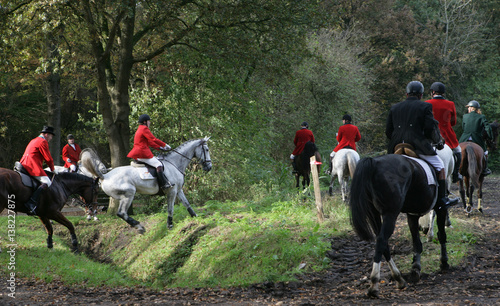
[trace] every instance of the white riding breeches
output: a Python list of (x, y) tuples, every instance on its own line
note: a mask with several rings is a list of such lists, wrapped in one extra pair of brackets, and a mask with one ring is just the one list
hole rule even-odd
[(455, 153), (461, 153), (461, 151), (462, 151), (460, 146), (456, 146), (458, 147), (452, 149), (452, 152)]
[(70, 172), (76, 172), (77, 168), (76, 170), (76, 165), (72, 164), (71, 163), (69, 170), (70, 168)]
[(34, 178), (35, 178), (41, 182), (43, 184), (47, 184), (48, 187), (50, 187), (52, 183), (51, 178), (50, 180), (48, 176), (34, 176)]
[(153, 157), (149, 159), (145, 158), (137, 158), (137, 160), (145, 163), (155, 168), (160, 167), (164, 165), (155, 157)]
[(419, 157), (427, 162), (438, 172), (444, 169), (444, 163), (438, 155), (420, 155), (419, 153)]

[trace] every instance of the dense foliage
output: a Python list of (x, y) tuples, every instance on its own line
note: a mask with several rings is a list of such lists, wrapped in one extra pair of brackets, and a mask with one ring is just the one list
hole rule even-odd
[[(110, 123), (106, 110), (115, 111), (121, 104), (103, 105), (114, 98), (126, 103), (125, 112), (115, 112), (115, 119), (125, 114), (126, 127), (130, 146), (138, 115), (148, 112), (153, 119), (152, 132), (174, 147), (191, 138), (211, 136), (210, 147), (215, 169), (207, 175), (191, 170), (187, 178), (188, 193), (198, 201), (240, 199), (250, 195), (253, 186), (263, 186), (268, 190), (292, 185), (287, 157), (293, 149), (292, 138), (301, 121), (307, 121), (315, 134), (322, 155), (326, 156), (336, 142), (334, 138), (344, 112), (352, 115), (362, 134), (359, 150), (362, 155), (383, 151), (385, 146), (384, 123), (389, 106), (404, 98), (404, 86), (411, 80), (421, 80), (427, 89), (433, 81), (443, 81), (447, 86), (446, 97), (456, 102), (460, 122), (455, 129), (460, 136), (461, 117), (469, 100), (477, 99), (490, 122), (500, 116), (500, 77), (498, 73), (500, 58), (499, 22), (500, 1), (429, 0), (423, 1), (394, 0), (284, 1), (172, 1), (168, 10), (162, 1), (137, 2), (133, 11), (123, 9), (136, 1), (92, 2), (87, 12), (79, 1), (40, 0), (36, 1), (1, 1), (0, 46), (2, 73), (0, 77), (0, 166), (8, 168), (20, 158), (26, 145), (46, 122), (53, 122), (55, 110), (61, 112), (59, 127), (62, 136), (72, 132), (83, 147), (95, 147), (105, 162), (112, 163)], [(124, 60), (128, 55), (136, 61), (130, 67), (127, 92), (116, 92)], [(132, 54), (123, 53), (125, 28), (135, 26)], [(60, 108), (52, 108), (54, 78), (56, 74), (60, 77)], [(106, 75), (101, 75), (95, 48), (99, 42), (104, 50)], [(92, 28), (83, 13), (93, 14), (97, 23)], [(65, 144), (65, 136), (52, 141)], [(106, 85), (100, 85), (101, 77), (106, 77)], [(102, 99), (106, 89), (110, 99)]]

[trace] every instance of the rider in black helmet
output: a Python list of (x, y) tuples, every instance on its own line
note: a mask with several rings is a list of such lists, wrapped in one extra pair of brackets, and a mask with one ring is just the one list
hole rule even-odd
[(440, 82), (434, 82), (430, 87), (432, 99), (426, 101), (426, 102), (432, 104), (432, 108), (434, 117), (439, 123), (439, 129), (442, 136), (445, 140), (445, 142), (452, 150), (455, 161), (455, 166), (453, 170), (452, 179), (453, 183), (460, 181), (462, 178), (459, 172), (461, 161), (461, 149), (456, 135), (453, 129), (457, 121), (455, 103), (444, 98), (443, 96), (445, 92), (445, 85)]
[(491, 139), (493, 139), (493, 134), (491, 128), (486, 119), (484, 115), (481, 114), (480, 109), (480, 104), (476, 100), (472, 100), (466, 105), (468, 109), (468, 113), (463, 115), (462, 125), (463, 129), (463, 133), (460, 139), (460, 142), (471, 141), (477, 144), (483, 148), (484, 154), (483, 163), (484, 165), (482, 174), (485, 176), (491, 174), (491, 170), (487, 168), (488, 160), (488, 153), (487, 146), (483, 138), (483, 131), (486, 131), (487, 136)]
[(438, 180), (438, 198), (437, 207), (442, 208), (456, 204), (458, 202), (458, 198), (450, 200), (446, 195), (445, 175), (444, 164), (432, 147), (429, 140), (432, 139), (434, 134), (439, 134), (438, 127), (436, 126), (432, 111), (432, 105), (421, 101), (424, 91), (424, 87), (420, 81), (412, 81), (406, 86), (407, 99), (392, 106), (390, 110), (386, 125), (386, 135), (389, 139), (388, 154), (394, 153), (394, 149), (397, 144), (404, 143), (411, 144), (420, 158), (426, 161), (436, 169)]

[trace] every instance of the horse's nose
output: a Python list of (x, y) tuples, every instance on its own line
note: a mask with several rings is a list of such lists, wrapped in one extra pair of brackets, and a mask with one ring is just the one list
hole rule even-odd
[(209, 163), (205, 165), (204, 170), (208, 172), (209, 171), (212, 169), (212, 163)]

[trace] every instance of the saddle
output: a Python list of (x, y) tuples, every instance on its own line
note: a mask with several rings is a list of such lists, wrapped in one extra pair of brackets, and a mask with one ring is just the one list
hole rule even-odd
[(436, 185), (437, 187), (436, 180), (436, 174), (432, 166), (418, 156), (414, 150), (414, 148), (411, 144), (405, 143), (401, 143), (396, 145), (394, 150), (394, 154), (398, 154), (414, 160), (419, 163), (422, 168), (426, 174), (428, 183), (430, 185)]
[(132, 161), (131, 162), (131, 166), (137, 168), (146, 168), (147, 171), (141, 171), (140, 178), (146, 180), (156, 179), (157, 177), (157, 173), (156, 168), (155, 168), (148, 164), (140, 161), (134, 160)]
[(16, 172), (20, 175), (23, 185), (27, 187), (32, 189), (33, 191), (37, 189), (41, 184), (40, 182), (29, 175), (29, 174), (19, 161), (16, 161), (14, 167), (14, 171)]
[(415, 151), (414, 147), (411, 144), (407, 143), (401, 143), (396, 145), (394, 150), (394, 154), (405, 155), (416, 158), (419, 158)]

